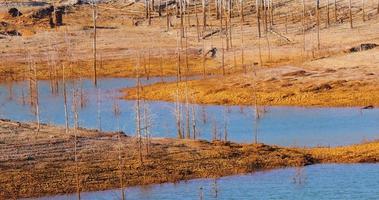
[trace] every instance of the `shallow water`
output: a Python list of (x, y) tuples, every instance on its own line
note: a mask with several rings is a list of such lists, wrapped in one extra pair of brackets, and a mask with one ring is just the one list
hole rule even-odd
[[(137, 199), (157, 199), (174, 200), (179, 199), (183, 200), (196, 199), (214, 199), (287, 199), (295, 200), (322, 199), (349, 199), (372, 200), (379, 199), (379, 164), (351, 164), (347, 165), (339, 164), (324, 164), (308, 166), (303, 168), (289, 168), (259, 172), (248, 175), (233, 176), (216, 179), (200, 179), (174, 184), (171, 183), (141, 187), (131, 187), (126, 190), (126, 199), (132, 200)], [(82, 193), (82, 200), (121, 199), (120, 190), (109, 190), (107, 191)], [(72, 199), (76, 198), (75, 194), (41, 198), (39, 200), (51, 199), (55, 200)]]
[[(293, 107), (265, 107), (266, 111), (258, 124), (258, 141), (269, 144), (305, 146), (328, 145), (332, 146), (358, 143), (366, 140), (379, 139), (379, 109), (363, 110), (356, 108), (315, 108)], [(73, 86), (83, 88), (83, 97), (85, 106), (79, 111), (79, 118), (80, 126), (87, 128), (96, 128), (108, 131), (122, 130), (128, 134), (135, 135), (135, 101), (127, 101), (116, 98), (120, 95), (116, 90), (135, 85), (135, 79), (115, 78), (103, 79), (99, 81), (100, 89), (98, 94), (90, 79), (68, 83), (68, 99), (70, 105), (72, 100), (72, 90)], [(204, 139), (211, 139), (215, 136), (223, 138), (226, 129), (228, 134), (228, 140), (248, 143), (253, 141), (255, 125), (254, 120), (255, 111), (253, 107), (198, 105), (193, 105), (195, 109), (197, 133)], [(20, 121), (36, 121), (28, 102), (28, 82), (14, 82), (0, 85), (0, 117)], [(177, 137), (174, 110), (175, 104), (166, 102), (158, 102), (146, 101), (150, 131), (153, 137)], [(64, 125), (64, 110), (62, 93), (62, 87), (59, 94), (51, 94), (49, 81), (39, 81), (39, 89), (41, 121), (45, 123)], [(113, 106), (116, 102), (120, 105), (121, 113), (118, 124), (113, 113)], [(161, 81), (161, 78), (154, 78), (144, 83), (152, 83)], [(70, 120), (72, 125), (71, 105), (70, 110)], [(166, 81), (172, 81), (172, 78), (166, 78)], [(182, 115), (183, 122), (186, 121)]]

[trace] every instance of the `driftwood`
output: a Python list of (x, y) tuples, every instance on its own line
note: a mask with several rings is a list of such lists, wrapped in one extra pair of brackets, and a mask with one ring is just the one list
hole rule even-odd
[(275, 35), (283, 39), (289, 43), (293, 42), (287, 37), (272, 29), (268, 30)]
[(219, 33), (220, 31), (220, 29), (219, 29), (217, 30), (216, 30), (203, 36), (202, 39), (205, 39), (209, 37), (214, 35), (215, 34)]

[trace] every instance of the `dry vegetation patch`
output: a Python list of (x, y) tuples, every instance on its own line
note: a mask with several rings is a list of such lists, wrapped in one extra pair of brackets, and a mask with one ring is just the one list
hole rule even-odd
[(210, 142), (197, 140), (159, 139), (151, 139), (149, 154), (143, 147), (143, 162), (141, 164), (138, 149), (138, 144), (135, 138), (122, 135), (118, 133), (104, 133), (88, 130), (79, 130), (77, 141), (78, 147), (78, 162), (74, 162), (74, 138), (72, 133), (66, 134), (63, 128), (43, 125), (40, 132), (36, 132), (36, 124), (22, 123), (0, 120), (0, 129), (0, 193), (0, 198), (13, 198), (30, 197), (77, 192), (78, 187), (80, 191), (91, 191), (102, 190), (120, 187), (120, 175), (124, 186), (131, 186), (157, 183), (174, 182), (197, 178), (207, 178), (252, 172), (257, 170), (299, 166), (327, 162), (377, 162), (379, 157), (379, 148), (378, 142), (368, 143), (346, 147), (301, 149), (297, 148), (290, 148), (260, 144), (239, 144), (228, 142), (216, 141)]

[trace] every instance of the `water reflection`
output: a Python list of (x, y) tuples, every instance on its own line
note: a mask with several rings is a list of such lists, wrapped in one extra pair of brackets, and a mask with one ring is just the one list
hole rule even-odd
[[(358, 108), (314, 108), (292, 107), (265, 107), (265, 113), (259, 121), (259, 127), (257, 137), (259, 142), (290, 146), (343, 145), (362, 142), (364, 140), (378, 139), (379, 133), (379, 109), (362, 110)], [(136, 126), (135, 119), (135, 102), (120, 100), (118, 89), (136, 85), (135, 79), (115, 78), (99, 80), (99, 90), (93, 87), (91, 80), (85, 79), (77, 81), (71, 81), (67, 83), (69, 108), (71, 108), (73, 87), (78, 89), (80, 98), (79, 123), (81, 127), (100, 129), (107, 131), (122, 130), (128, 134), (134, 135)], [(256, 124), (254, 122), (256, 110), (252, 107), (234, 106), (188, 105), (192, 110), (191, 116), (196, 116), (190, 123), (196, 122), (196, 137), (209, 140), (213, 138), (249, 143), (253, 142)], [(0, 85), (0, 117), (20, 121), (36, 121), (28, 101), (29, 91), (27, 82), (13, 82)], [(175, 115), (175, 104), (166, 102), (146, 101), (145, 106), (147, 123), (152, 137), (177, 137), (177, 129)], [(50, 81), (38, 81), (41, 122), (47, 123), (65, 125), (64, 111), (64, 102), (61, 88), (58, 89), (59, 93), (51, 93)], [(153, 78), (143, 84), (159, 82), (161, 78)], [(188, 120), (182, 114), (183, 130)], [(73, 115), (69, 112), (69, 120), (72, 127), (73, 124)], [(186, 109), (186, 105), (181, 105), (182, 109)], [(194, 132), (191, 124), (190, 131)], [(171, 77), (165, 81), (172, 81)]]
[[(170, 183), (145, 187), (131, 187), (126, 190), (126, 199), (157, 199), (173, 200), (180, 199), (184, 200), (201, 199), (291, 199), (295, 200), (322, 199), (379, 199), (379, 164), (323, 164), (321, 165), (314, 165), (301, 168), (302, 180), (301, 185), (293, 180), (299, 173), (299, 168), (288, 168), (254, 173), (249, 175), (233, 176), (216, 179), (201, 179), (182, 182), (176, 184)], [(109, 190), (106, 191), (82, 193), (82, 199), (86, 200), (113, 199), (121, 199), (120, 190)], [(63, 195), (54, 197), (40, 198), (40, 200), (51, 199), (55, 200), (68, 199), (75, 199), (75, 195)], [(217, 192), (214, 191), (217, 187)]]

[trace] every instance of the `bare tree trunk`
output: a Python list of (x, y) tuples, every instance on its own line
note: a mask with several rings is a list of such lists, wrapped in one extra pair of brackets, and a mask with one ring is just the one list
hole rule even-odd
[(257, 144), (258, 142), (258, 128), (260, 116), (259, 115), (258, 104), (258, 100), (256, 78), (257, 78), (255, 69), (253, 67), (252, 73), (253, 71), (253, 87), (254, 103), (255, 107), (254, 124), (254, 143)]
[(225, 110), (227, 108), (224, 108), (224, 140), (226, 143), (228, 140), (228, 125), (227, 116), (227, 112)]
[(263, 2), (262, 6), (263, 6), (264, 23), (264, 29), (265, 27), (264, 31), (265, 29), (265, 34), (267, 34), (268, 30), (268, 19), (267, 14), (268, 10), (267, 9), (267, 5), (266, 0), (262, 0)]
[(260, 12), (261, 11), (260, 4), (260, 0), (256, 0), (256, 6), (257, 20), (257, 24), (258, 36), (260, 39), (261, 35), (261, 27)]
[(245, 21), (244, 16), (244, 5), (243, 1), (245, 0), (240, 0), (240, 8), (241, 6), (240, 11), (240, 15), (242, 23)]
[(273, 27), (275, 23), (274, 22), (274, 0), (270, 0), (271, 6), (270, 5), (271, 11), (270, 9), (271, 20), (271, 24)]
[(149, 126), (149, 121), (148, 117), (146, 101), (144, 99), (143, 101), (143, 114), (144, 126), (143, 130), (144, 128), (144, 132), (146, 143), (146, 155), (148, 156), (150, 152), (150, 141), (149, 143), (150, 139)]
[(305, 27), (306, 23), (305, 25), (305, 0), (302, 0), (303, 13), (302, 18), (302, 25), (303, 41), (303, 59), (305, 59), (304, 56), (305, 58), (306, 50), (306, 40), (305, 29), (306, 31)]
[(186, 106), (186, 139), (190, 139), (191, 138), (190, 123), (190, 113), (189, 100), (188, 81), (185, 82), (185, 88), (186, 86), (185, 90)]
[[(181, 49), (179, 47), (179, 39), (177, 38), (177, 81), (178, 79), (180, 82), (181, 78)], [(178, 38), (179, 36), (179, 34), (177, 34), (177, 36)]]
[(183, 5), (183, 1), (185, 0), (180, 0), (180, 18), (181, 22), (180, 24), (181, 34), (181, 38), (184, 38), (184, 18)]
[(170, 25), (170, 14), (168, 8), (168, 1), (166, 1), (166, 31), (169, 31)]
[(288, 12), (287, 14), (288, 11), (287, 9), (287, 12), (284, 14), (285, 16), (284, 15), (285, 19), (285, 26), (284, 24), (285, 28), (285, 33), (288, 34)]
[(224, 1), (220, 0), (220, 39), (221, 43), (222, 57), (222, 74), (225, 75), (224, 56), (224, 43), (222, 35), (223, 29), (223, 2)]
[(331, 26), (330, 25), (330, 10), (329, 5), (330, 7), (330, 2), (329, 1), (331, 0), (327, 0), (327, 5), (326, 10), (327, 8), (327, 27)]
[(229, 0), (228, 4), (229, 3), (228, 7), (229, 7), (228, 13), (229, 19), (229, 36), (230, 48), (233, 48), (232, 33), (232, 0)]
[(317, 14), (316, 18), (317, 22), (316, 21), (317, 25), (317, 50), (320, 50), (320, 0), (317, 0), (316, 5), (316, 16)]
[(142, 144), (142, 140), (141, 127), (141, 114), (140, 103), (141, 105), (140, 98), (140, 92), (141, 88), (139, 68), (140, 68), (140, 53), (138, 57), (137, 74), (137, 92), (136, 111), (136, 116), (137, 124), (136, 122), (137, 127), (136, 127), (138, 143), (138, 148), (139, 154), (140, 164), (143, 165)]
[[(186, 80), (190, 72), (189, 66), (188, 53), (188, 38), (186, 35), (185, 40), (185, 57), (186, 73)], [(187, 27), (185, 30), (185, 34), (187, 35)]]
[[(247, 72), (244, 61), (244, 37), (243, 22), (243, 18), (241, 18), (240, 26), (241, 30), (241, 63), (244, 73), (246, 74)], [(240, 0), (242, 1), (244, 0)]]
[(97, 6), (95, 2), (93, 0), (92, 4), (93, 16), (92, 14), (93, 22), (93, 81), (96, 88), (97, 86), (97, 51), (97, 16)]
[(200, 34), (199, 25), (199, 21), (197, 9), (197, 4), (195, 1), (195, 10), (196, 24), (197, 37), (197, 41), (200, 42)]
[(349, 12), (350, 26), (351, 30), (353, 27), (353, 23), (352, 8), (352, 2), (353, 1), (349, 0)]
[(30, 103), (32, 107), (32, 111), (36, 118), (37, 126), (37, 132), (39, 132), (40, 128), (40, 122), (39, 103), (39, 97), (38, 86), (37, 71), (37, 67), (31, 57), (30, 52), (28, 57), (29, 63), (29, 87), (30, 99)]
[(37, 124), (37, 132), (39, 132), (40, 128), (40, 120), (39, 103), (39, 92), (37, 76), (37, 66), (33, 65), (34, 76), (35, 84), (34, 83), (35, 89), (34, 87), (35, 93), (35, 108)]
[(75, 172), (76, 187), (77, 193), (77, 199), (80, 200), (81, 198), (81, 191), (79, 171), (78, 161), (77, 142), (78, 144), (77, 138), (79, 125), (78, 106), (78, 91), (75, 89), (73, 92), (73, 102), (72, 107), (73, 105), (74, 119), (74, 154)]
[(205, 58), (206, 60), (205, 56), (206, 54), (205, 50), (206, 52), (205, 45), (205, 41), (203, 38), (202, 43), (202, 58), (203, 72), (203, 78), (205, 79), (206, 75), (206, 71)]
[(362, 0), (362, 21), (365, 22), (365, 0)]
[(219, 19), (220, 17), (220, 1), (222, 0), (215, 0), (215, 5), (216, 19)]
[(202, 0), (202, 7), (203, 21), (203, 33), (205, 32), (207, 24), (207, 20), (206, 9), (206, 4), (205, 0)]
[(180, 110), (179, 93), (179, 82), (181, 79), (180, 64), (181, 60), (180, 57), (179, 40), (179, 35), (177, 32), (177, 53), (178, 57), (177, 70), (176, 87), (176, 101), (175, 110), (177, 129), (177, 134), (179, 139), (182, 139), (183, 137), (181, 130), (181, 117)]
[(67, 90), (66, 86), (65, 71), (65, 65), (63, 64), (62, 66), (63, 70), (62, 74), (63, 80), (63, 89), (64, 105), (65, 122), (65, 129), (67, 135), (69, 131), (69, 118), (68, 114), (67, 97)]
[(337, 5), (337, 0), (334, 0), (334, 11), (335, 23), (337, 23), (338, 19), (337, 8), (338, 10)]
[(224, 42), (222, 37), (220, 34), (221, 42), (222, 47), (221, 45), (222, 53), (222, 74), (224, 77), (225, 73), (225, 57)]

